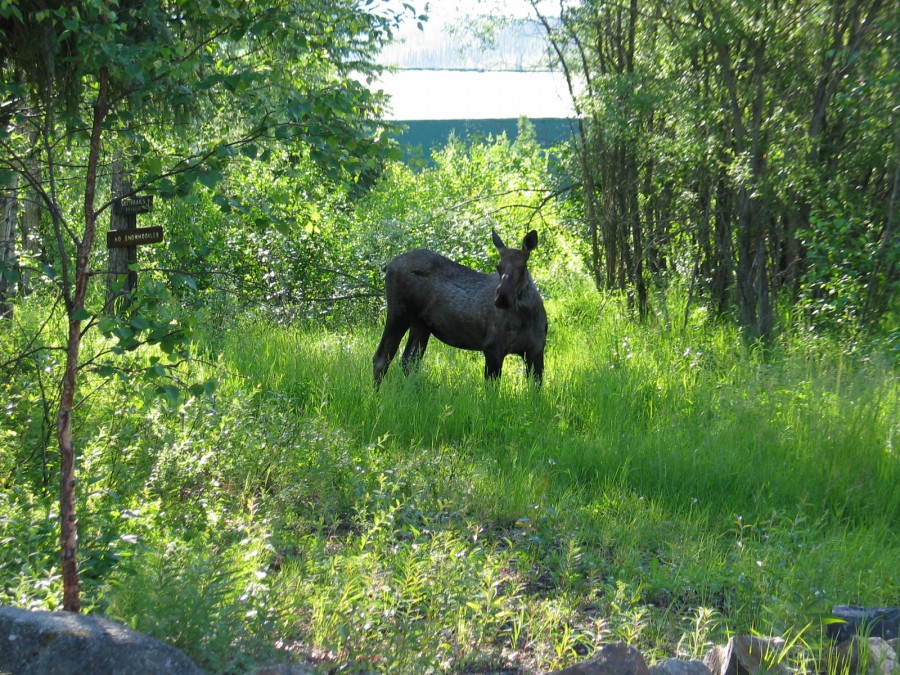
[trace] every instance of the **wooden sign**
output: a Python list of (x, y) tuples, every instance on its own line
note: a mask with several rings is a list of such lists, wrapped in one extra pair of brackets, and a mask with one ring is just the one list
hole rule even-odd
[(153, 195), (147, 195), (145, 196), (137, 196), (119, 199), (116, 203), (116, 209), (118, 213), (128, 215), (146, 213), (152, 211)]
[(132, 247), (145, 244), (159, 243), (163, 241), (163, 229), (160, 225), (150, 227), (116, 230), (112, 230), (107, 233), (107, 244), (108, 248), (115, 248)]

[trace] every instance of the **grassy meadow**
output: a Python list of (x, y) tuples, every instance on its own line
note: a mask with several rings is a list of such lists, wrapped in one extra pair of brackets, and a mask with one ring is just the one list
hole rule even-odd
[[(821, 652), (823, 627), (833, 604), (896, 605), (900, 602), (900, 456), (900, 388), (895, 365), (877, 352), (848, 355), (835, 344), (807, 333), (790, 334), (766, 350), (746, 344), (735, 331), (694, 318), (674, 328), (659, 320), (636, 326), (617, 302), (573, 297), (549, 302), (550, 330), (545, 384), (539, 391), (525, 380), (522, 363), (510, 356), (499, 385), (483, 383), (481, 354), (455, 351), (433, 340), (420, 370), (406, 378), (395, 362), (379, 392), (372, 388), (371, 361), (381, 326), (370, 322), (339, 330), (247, 320), (199, 342), (195, 361), (181, 370), (185, 383), (217, 377), (215, 392), (176, 400), (154, 395), (129, 378), (86, 377), (77, 416), (81, 568), (87, 607), (180, 646), (209, 672), (244, 673), (257, 665), (287, 661), (351, 671), (432, 672), (542, 671), (579, 661), (603, 641), (624, 640), (643, 650), (649, 662), (672, 656), (698, 656), (733, 633), (779, 634), (797, 642), (786, 662), (803, 673)], [(52, 609), (59, 605), (54, 453), (34, 392), (53, 386), (50, 361), (17, 373), (0, 427), (0, 603)], [(141, 349), (130, 357), (141, 367), (150, 351)]]

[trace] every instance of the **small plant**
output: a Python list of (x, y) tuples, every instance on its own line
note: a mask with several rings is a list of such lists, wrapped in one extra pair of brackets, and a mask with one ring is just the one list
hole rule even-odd
[(679, 656), (691, 659), (702, 658), (714, 645), (712, 638), (719, 625), (718, 612), (714, 609), (706, 607), (696, 607), (693, 612), (688, 629), (683, 634), (678, 642), (677, 652)]

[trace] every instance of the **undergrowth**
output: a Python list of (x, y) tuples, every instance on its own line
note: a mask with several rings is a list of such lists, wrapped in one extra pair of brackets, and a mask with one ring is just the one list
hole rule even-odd
[[(837, 346), (792, 339), (765, 347), (748, 345), (736, 332), (699, 321), (672, 328), (663, 319), (637, 327), (614, 302), (599, 311), (570, 312), (562, 301), (550, 303), (551, 329), (545, 385), (537, 391), (511, 356), (500, 384), (483, 383), (481, 357), (432, 343), (419, 371), (405, 377), (395, 364), (378, 392), (372, 387), (371, 357), (378, 337), (375, 326), (356, 326), (343, 332), (249, 321), (197, 346), (197, 362), (185, 365), (184, 380), (219, 379), (216, 390), (174, 400), (119, 380), (87, 374), (77, 431), (81, 570), (88, 609), (123, 621), (183, 648), (211, 672), (245, 672), (256, 664), (288, 661), (365, 671), (458, 672), (508, 668), (532, 673), (572, 663), (610, 640), (624, 640), (643, 650), (649, 661), (671, 656), (696, 657), (734, 632), (791, 635), (796, 648), (786, 656), (798, 670), (827, 648), (821, 632), (833, 604), (896, 605), (900, 600), (900, 502), (897, 436), (900, 388), (893, 365), (875, 354), (847, 355)], [(0, 425), (0, 603), (54, 609), (59, 601), (54, 455), (36, 382), (52, 362), (22, 367), (4, 386), (5, 414)]]

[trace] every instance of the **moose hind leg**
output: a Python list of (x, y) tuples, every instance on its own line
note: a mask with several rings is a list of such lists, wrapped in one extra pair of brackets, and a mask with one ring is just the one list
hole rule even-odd
[(415, 322), (410, 327), (408, 340), (401, 360), (402, 366), (405, 373), (409, 373), (412, 368), (416, 367), (424, 355), (431, 333), (427, 326), (423, 323), (419, 322)]
[(409, 322), (401, 316), (393, 316), (389, 313), (382, 337), (378, 347), (373, 357), (373, 371), (375, 388), (379, 386), (391, 362), (398, 351), (401, 340), (409, 328)]
[(528, 376), (532, 378), (535, 383), (540, 386), (542, 382), (544, 367), (544, 358), (543, 351), (536, 354), (526, 353), (525, 352), (524, 357), (526, 365), (526, 372)]

